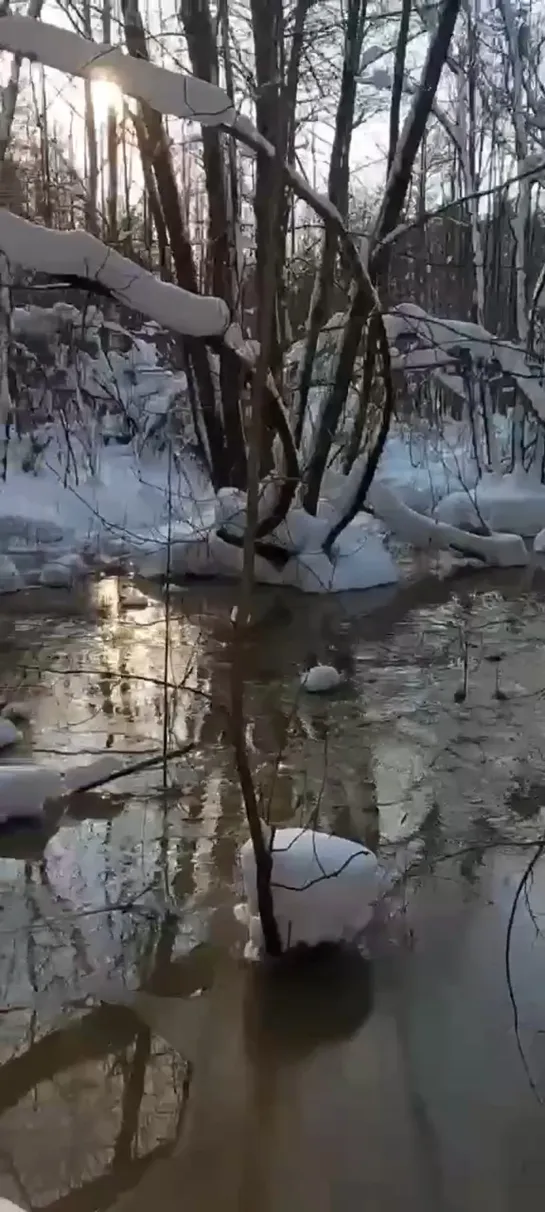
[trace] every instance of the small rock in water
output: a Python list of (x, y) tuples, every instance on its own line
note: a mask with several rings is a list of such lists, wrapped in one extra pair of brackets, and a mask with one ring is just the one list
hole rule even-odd
[(302, 674), (300, 681), (301, 687), (309, 693), (324, 693), (338, 688), (342, 683), (343, 679), (339, 671), (332, 666), (319, 664)]

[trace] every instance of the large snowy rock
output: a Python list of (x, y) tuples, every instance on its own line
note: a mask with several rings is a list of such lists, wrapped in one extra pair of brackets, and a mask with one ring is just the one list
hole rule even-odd
[[(272, 845), (272, 865), (271, 888), (273, 907), (283, 950), (299, 945), (315, 946), (323, 942), (348, 943), (355, 941), (370, 921), (379, 889), (379, 871), (376, 856), (362, 845), (333, 835), (304, 828), (282, 828), (275, 830)], [(251, 947), (259, 949), (262, 943), (257, 894), (255, 858), (252, 843), (249, 839), (240, 850), (240, 860), (247, 904), (247, 920)]]

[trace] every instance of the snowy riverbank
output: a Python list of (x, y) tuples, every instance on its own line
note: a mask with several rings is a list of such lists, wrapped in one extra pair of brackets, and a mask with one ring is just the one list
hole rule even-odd
[[(50, 443), (35, 472), (22, 471), (17, 439), (10, 443), (7, 478), (0, 488), (0, 588), (6, 591), (33, 584), (69, 584), (92, 567), (106, 567), (122, 559), (143, 576), (237, 576), (240, 565), (240, 551), (219, 537), (216, 530), (223, 525), (236, 532), (243, 523), (243, 498), (227, 489), (217, 500), (206, 477), (190, 454), (171, 460), (167, 451), (137, 450), (133, 443), (96, 446), (92, 473), (87, 456), (74, 438), (69, 461), (60, 441)], [(457, 526), (486, 524), (493, 530), (533, 538), (545, 525), (545, 486), (523, 473), (484, 477), (478, 484), (465, 428), (452, 423), (441, 440), (395, 430), (389, 439), (375, 482), (395, 492), (399, 500), (417, 513)], [(394, 583), (400, 575), (387, 543), (387, 527), (364, 512), (338, 538), (331, 561), (324, 555), (321, 544), (345, 481), (338, 473), (330, 473), (317, 519), (294, 507), (273, 539), (288, 553), (283, 568), (257, 558), (257, 578), (268, 583), (291, 585), (309, 593), (361, 589)]]

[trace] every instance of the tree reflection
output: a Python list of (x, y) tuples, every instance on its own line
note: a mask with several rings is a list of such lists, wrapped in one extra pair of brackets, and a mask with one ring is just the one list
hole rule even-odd
[[(9, 1167), (17, 1175), (18, 1188), (30, 1191), (27, 1201), (32, 1207), (32, 1188), (37, 1178), (42, 1184), (39, 1158), (45, 1147), (47, 1155), (51, 1135), (63, 1121), (63, 1106), (67, 1099), (70, 1112), (75, 1111), (76, 1138), (69, 1136), (60, 1146), (67, 1154), (51, 1165), (61, 1176), (67, 1172), (72, 1189), (42, 1206), (61, 1212), (98, 1212), (138, 1183), (149, 1165), (169, 1156), (179, 1136), (189, 1092), (189, 1065), (171, 1048), (155, 1037), (128, 1006), (101, 1004), (83, 1014), (77, 1021), (50, 1031), (0, 1065), (0, 1111), (3, 1139), (8, 1142), (12, 1133), (16, 1158)], [(171, 965), (177, 930), (177, 919), (167, 913), (159, 928), (148, 932), (152, 952), (150, 983), (162, 982)], [(19, 1155), (20, 1125), (41, 1133), (37, 1157), (31, 1146)], [(97, 1126), (98, 1156), (86, 1134), (86, 1117), (89, 1113)], [(30, 1097), (33, 1110), (45, 1116), (44, 1129), (29, 1120), (25, 1106)], [(96, 1094), (86, 1109), (87, 1073), (91, 1078), (93, 1091), (98, 1091), (100, 1112), (95, 1108)], [(109, 1161), (103, 1172), (88, 1178), (89, 1171), (102, 1164), (104, 1155)], [(142, 968), (149, 967), (143, 949)], [(26, 1164), (37, 1167), (25, 1175)], [(53, 1135), (51, 1142), (56, 1154), (57, 1142)], [(54, 1083), (53, 1101), (49, 1086)]]

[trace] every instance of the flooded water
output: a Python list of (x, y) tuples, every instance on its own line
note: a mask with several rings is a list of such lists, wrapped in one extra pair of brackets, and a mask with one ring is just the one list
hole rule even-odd
[[(165, 605), (158, 596), (144, 612), (124, 609), (116, 579), (99, 581), (78, 598), (60, 593), (1, 599), (0, 626), (1, 691), (31, 708), (20, 750), (51, 766), (84, 761), (108, 751), (145, 756), (162, 747), (194, 746), (185, 758), (50, 807), (43, 828), (0, 834), (0, 1192), (29, 1209), (144, 1212), (159, 1198), (162, 1212), (255, 1212), (425, 1209), (450, 1212), (541, 1207), (545, 1172), (542, 1144), (545, 1089), (545, 955), (539, 926), (545, 913), (545, 884), (538, 865), (517, 910), (506, 960), (506, 934), (517, 885), (545, 824), (545, 578), (525, 576), (440, 581), (432, 576), (402, 590), (323, 601), (265, 592), (257, 596), (254, 625), (246, 647), (248, 743), (260, 793), (275, 822), (305, 821), (315, 809), (323, 826), (377, 844), (387, 864), (406, 874), (369, 943), (370, 956), (328, 957), (294, 970), (255, 969), (242, 962), (243, 937), (231, 911), (237, 896), (236, 852), (246, 829), (227, 739), (234, 590), (214, 587), (175, 596), (165, 644)], [(316, 659), (334, 662), (346, 675), (341, 692), (321, 701), (298, 691), (299, 673)]]

